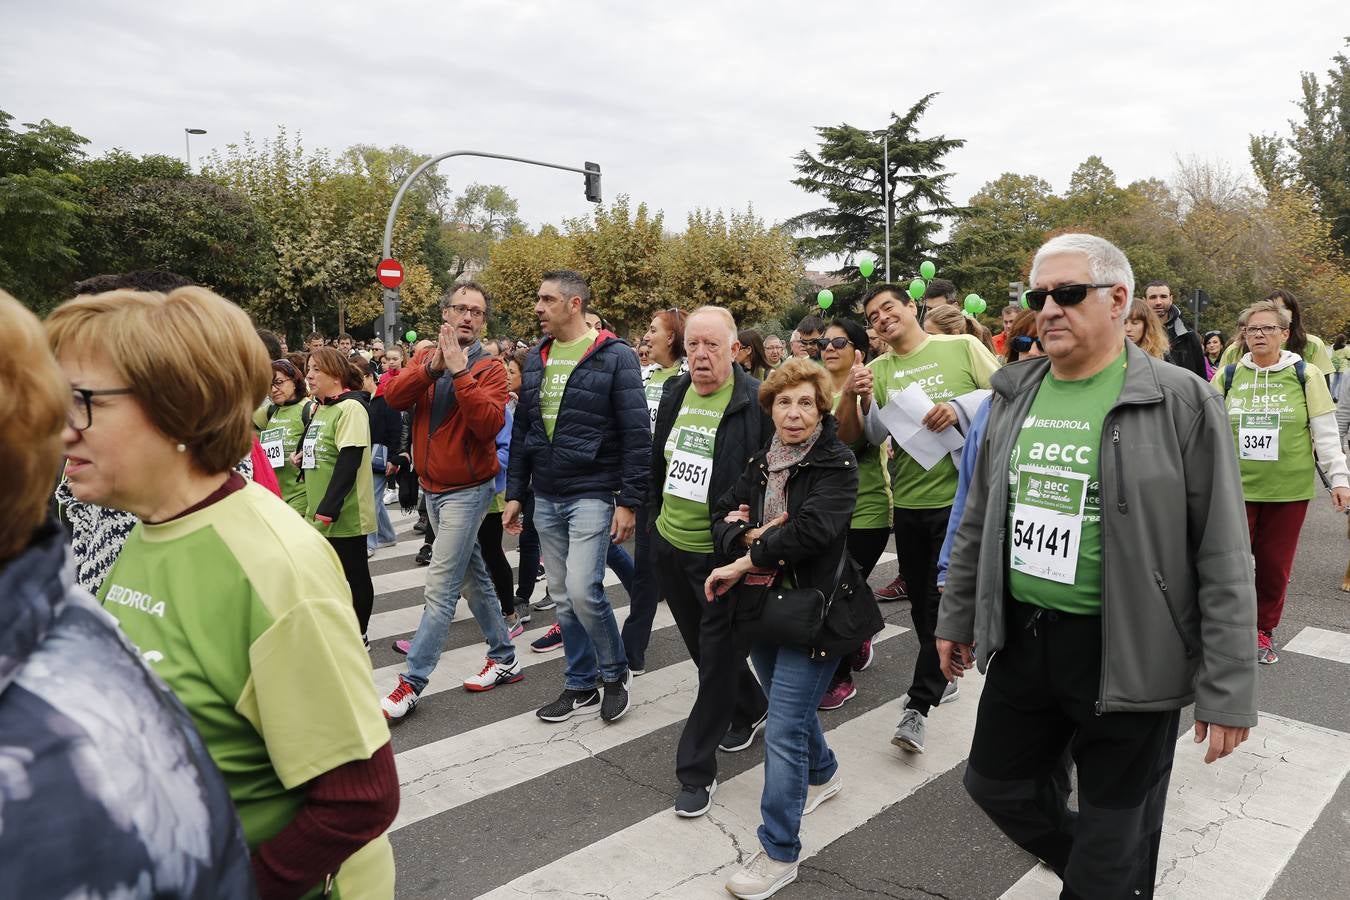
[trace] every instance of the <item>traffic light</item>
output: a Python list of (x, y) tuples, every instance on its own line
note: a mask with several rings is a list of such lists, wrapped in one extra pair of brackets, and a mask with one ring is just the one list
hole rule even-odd
[(586, 171), (584, 178), (585, 182), (585, 196), (587, 201), (594, 203), (602, 203), (601, 184), (601, 174), (599, 164), (587, 161), (583, 164)]

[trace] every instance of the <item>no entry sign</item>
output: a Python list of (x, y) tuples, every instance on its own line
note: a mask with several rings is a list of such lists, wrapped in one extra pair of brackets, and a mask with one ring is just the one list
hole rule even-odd
[(404, 268), (398, 260), (390, 258), (382, 260), (377, 267), (377, 280), (386, 288), (397, 288), (404, 279)]

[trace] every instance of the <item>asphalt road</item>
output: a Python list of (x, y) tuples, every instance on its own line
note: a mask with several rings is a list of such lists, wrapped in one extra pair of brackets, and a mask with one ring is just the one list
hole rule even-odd
[[(522, 897), (717, 897), (739, 854), (754, 852), (763, 756), (762, 742), (740, 754), (719, 754), (719, 802), (703, 820), (681, 820), (672, 815), (674, 749), (692, 697), (692, 666), (673, 626), (654, 630), (646, 675), (634, 681), (634, 712), (609, 727), (592, 717), (546, 727), (531, 713), (562, 689), (562, 654), (531, 654), (526, 643), (552, 623), (552, 612), (537, 612), (517, 646), (528, 667), (523, 682), (472, 695), (458, 685), (478, 668), (481, 640), (472, 618), (455, 622), (432, 687), (411, 717), (392, 729), (404, 791), (403, 811), (393, 833), (401, 898)], [(1308, 513), (1277, 646), (1293, 641), (1307, 651), (1282, 650), (1280, 663), (1260, 669), (1259, 707), (1266, 719), (1240, 753), (1209, 768), (1195, 765), (1203, 751), (1184, 737), (1179, 741), (1160, 870), (1168, 876), (1158, 896), (1201, 897), (1337, 898), (1347, 896), (1350, 856), (1350, 595), (1339, 590), (1350, 553), (1345, 516), (1333, 514), (1323, 494)], [(928, 754), (909, 758), (888, 743), (917, 650), (906, 602), (883, 606), (889, 627), (872, 668), (857, 676), (858, 697), (821, 718), (842, 765), (845, 789), (804, 821), (801, 877), (777, 897), (987, 898), (1056, 896), (1057, 889), (1033, 859), (1009, 843), (968, 799), (961, 784), (980, 681), (966, 678), (961, 698), (930, 717)], [(377, 589), (376, 684), (389, 685), (403, 659), (389, 649), (393, 638), (410, 636), (422, 598), (409, 543), (372, 559)], [(871, 580), (881, 586), (896, 573), (893, 558), (886, 556)], [(607, 591), (617, 608), (628, 603), (621, 586)]]

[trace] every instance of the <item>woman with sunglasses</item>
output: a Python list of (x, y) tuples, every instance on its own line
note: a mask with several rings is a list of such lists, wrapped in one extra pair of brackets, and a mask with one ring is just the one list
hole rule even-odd
[(1272, 634), (1281, 619), (1290, 573), (1308, 503), (1314, 496), (1314, 472), (1318, 465), (1331, 485), (1332, 503), (1338, 512), (1350, 505), (1350, 476), (1340, 444), (1333, 401), (1319, 370), (1280, 345), (1289, 339), (1290, 314), (1271, 301), (1261, 301), (1247, 308), (1238, 319), (1250, 349), (1238, 362), (1219, 369), (1212, 382), (1224, 397), (1236, 444), (1255, 569), (1257, 600), (1257, 659), (1262, 665), (1278, 662)]
[(301, 448), (301, 440), (318, 405), (309, 398), (304, 375), (289, 358), (272, 361), (269, 401), (255, 412), (254, 420), (264, 452), (277, 477), (282, 499), (300, 514), (305, 515), (307, 501), (306, 492), (300, 469), (290, 457)]
[[(80, 398), (63, 436), (70, 487), (82, 500), (130, 512), (139, 520), (98, 593), (104, 609), (188, 710), (228, 788), (243, 827), (259, 892), (264, 899), (318, 895), (326, 886), (345, 897), (393, 897), (395, 859), (385, 833), (397, 812), (399, 795), (394, 756), (337, 558), (326, 542), (278, 498), (230, 470), (252, 442), (252, 414), (269, 390), (269, 360), (246, 315), (237, 306), (202, 288), (185, 287), (163, 294), (127, 290), (75, 298), (51, 313), (47, 335), (65, 377)], [(202, 365), (200, 347), (212, 347), (214, 365)]]
[[(890, 536), (892, 525), (892, 498), (889, 478), (883, 460), (883, 449), (862, 438), (851, 447), (857, 459), (858, 485), (847, 541), (848, 552), (858, 565), (863, 579), (869, 578)], [(831, 381), (832, 411), (836, 411), (854, 365), (870, 362), (873, 356), (865, 329), (853, 320), (840, 318), (832, 321), (818, 340), (821, 361)], [(865, 670), (874, 659), (870, 638), (854, 653), (845, 655), (840, 659), (835, 675), (819, 704), (821, 710), (838, 709), (857, 694), (852, 672)]]
[(1165, 359), (1170, 350), (1170, 342), (1159, 318), (1143, 300), (1136, 298), (1131, 300), (1124, 322), (1124, 330), (1127, 337), (1149, 355), (1159, 359)]

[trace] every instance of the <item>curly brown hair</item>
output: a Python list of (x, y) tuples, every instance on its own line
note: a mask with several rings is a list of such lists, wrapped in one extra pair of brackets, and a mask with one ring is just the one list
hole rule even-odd
[(771, 413), (773, 403), (776, 396), (784, 390), (809, 382), (815, 388), (815, 398), (817, 409), (822, 416), (830, 412), (833, 405), (832, 386), (829, 376), (824, 368), (808, 359), (794, 357), (785, 362), (778, 368), (772, 371), (761, 385), (758, 396), (759, 403), (766, 413)]

